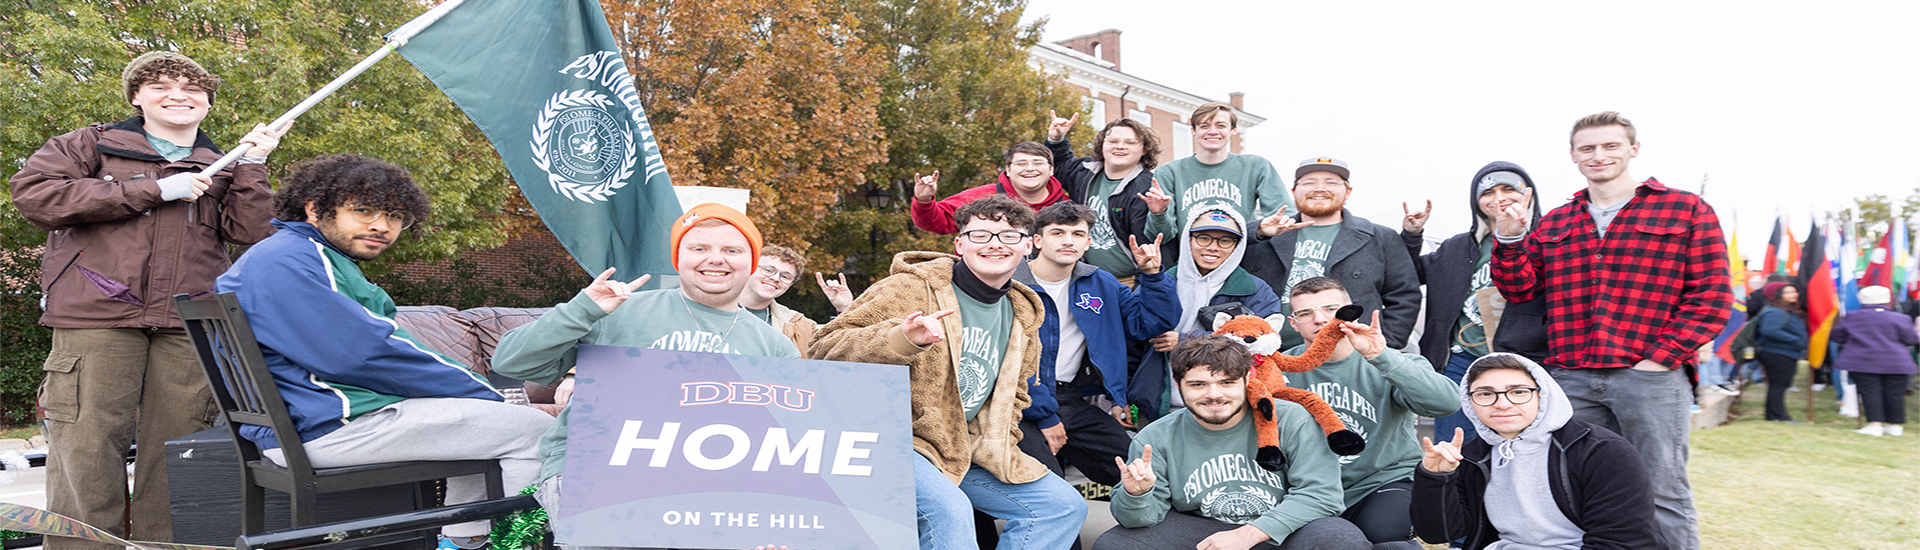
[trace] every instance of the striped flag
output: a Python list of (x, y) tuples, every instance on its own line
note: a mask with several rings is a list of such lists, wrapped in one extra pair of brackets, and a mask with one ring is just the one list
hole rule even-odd
[(1859, 254), (1857, 226), (1850, 221), (1843, 233), (1836, 228), (1829, 228), (1830, 235), (1839, 235), (1835, 246), (1829, 246), (1830, 262), (1834, 267), (1835, 288), (1839, 294), (1842, 311), (1851, 311), (1860, 308), (1857, 296), (1859, 285), (1857, 274), (1860, 272), (1863, 258)]
[(1715, 338), (1713, 346), (1715, 355), (1730, 363), (1737, 362), (1732, 354), (1731, 341), (1741, 328), (1746, 319), (1745, 297), (1747, 273), (1743, 256), (1739, 253), (1737, 215), (1736, 220), (1728, 232), (1727, 248), (1730, 284), (1735, 294), (1731, 315), (1723, 331)]
[(1914, 274), (1912, 270), (1912, 256), (1909, 243), (1909, 234), (1905, 217), (1896, 217), (1893, 223), (1893, 228), (1890, 252), (1894, 257), (1891, 265), (1893, 285), (1888, 288), (1902, 294), (1908, 286), (1914, 282)]
[(1765, 274), (1770, 275), (1777, 273), (1783, 273), (1787, 270), (1783, 265), (1784, 252), (1782, 244), (1784, 232), (1783, 219), (1777, 215), (1775, 220), (1762, 262), (1762, 267), (1761, 271)]
[(1797, 281), (1803, 289), (1802, 302), (1806, 307), (1806, 318), (1810, 336), (1808, 346), (1808, 361), (1815, 368), (1823, 367), (1828, 346), (1829, 334), (1840, 312), (1840, 305), (1831, 266), (1826, 257), (1825, 236), (1816, 222), (1811, 229), (1800, 258), (1800, 276)]
[(1860, 286), (1881, 286), (1893, 288), (1890, 239), (1894, 231), (1890, 230), (1881, 237), (1868, 254), (1868, 265), (1860, 280)]

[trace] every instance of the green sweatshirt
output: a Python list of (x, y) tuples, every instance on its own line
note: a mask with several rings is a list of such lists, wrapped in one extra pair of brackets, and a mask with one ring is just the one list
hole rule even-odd
[(1156, 168), (1153, 173), (1161, 187), (1173, 200), (1166, 212), (1149, 215), (1149, 235), (1157, 233), (1175, 241), (1194, 207), (1208, 205), (1233, 207), (1247, 225), (1257, 228), (1259, 222), (1285, 207), (1294, 206), (1288, 186), (1268, 160), (1256, 155), (1230, 154), (1225, 161), (1210, 165), (1202, 163), (1195, 157), (1182, 158)]
[[(1460, 409), (1460, 391), (1455, 383), (1433, 369), (1425, 358), (1389, 349), (1369, 362), (1357, 351), (1343, 359), (1330, 360), (1314, 370), (1287, 374), (1287, 385), (1312, 391), (1329, 404), (1349, 429), (1365, 438), (1367, 448), (1359, 455), (1340, 458), (1346, 506), (1352, 506), (1384, 484), (1411, 477), (1423, 454), (1416, 433), (1416, 414), (1439, 419)], [(1302, 345), (1285, 351), (1288, 356), (1300, 355), (1306, 348)]]
[(1169, 508), (1228, 523), (1254, 525), (1278, 544), (1296, 530), (1314, 520), (1339, 514), (1343, 509), (1337, 459), (1310, 415), (1298, 403), (1276, 402), (1279, 443), (1288, 463), (1284, 472), (1270, 472), (1254, 464), (1257, 440), (1251, 415), (1244, 415), (1238, 423), (1224, 430), (1212, 430), (1200, 425), (1185, 408), (1146, 426), (1133, 441), (1128, 460), (1139, 459), (1147, 445), (1153, 446), (1152, 467), (1157, 480), (1149, 493), (1136, 497), (1117, 487), (1110, 499), (1110, 510), (1120, 525), (1132, 528), (1148, 527), (1162, 521)]
[[(710, 308), (686, 298), (679, 288), (637, 292), (608, 315), (582, 291), (569, 302), (559, 304), (537, 320), (510, 331), (501, 338), (492, 361), (493, 370), (510, 377), (547, 384), (558, 382), (576, 364), (578, 344), (606, 345), (703, 352), (795, 358), (802, 357), (793, 344), (776, 329), (743, 310), (728, 312)], [(566, 407), (541, 441), (542, 480), (562, 473), (571, 407)]]

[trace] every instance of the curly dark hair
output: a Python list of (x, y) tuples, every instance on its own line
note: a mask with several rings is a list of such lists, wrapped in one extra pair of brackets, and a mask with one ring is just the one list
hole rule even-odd
[(1125, 127), (1132, 130), (1140, 142), (1142, 149), (1140, 160), (1140, 165), (1143, 170), (1150, 171), (1156, 168), (1158, 164), (1158, 157), (1162, 154), (1160, 141), (1157, 135), (1145, 124), (1129, 118), (1124, 118), (1111, 122), (1096, 134), (1094, 144), (1094, 156), (1104, 162), (1104, 142), (1111, 131), (1116, 127)]
[(1025, 203), (1005, 195), (995, 194), (976, 199), (962, 206), (954, 212), (953, 216), (956, 227), (960, 231), (965, 231), (968, 224), (975, 220), (1002, 221), (1015, 228), (1026, 229), (1032, 226), (1035, 214), (1033, 209)]
[[(293, 168), (291, 175), (284, 179), (275, 201), (275, 217), (283, 221), (322, 221), (332, 219), (337, 207), (351, 203), (382, 210), (406, 212), (416, 223), (425, 219), (430, 212), (430, 204), (427, 196), (404, 168), (383, 161), (354, 154), (338, 154), (300, 163)], [(306, 207), (311, 202), (320, 220), (307, 220)]]
[[(124, 79), (126, 101), (131, 102), (139, 89), (150, 82), (156, 81), (163, 77), (170, 77), (188, 82), (200, 87), (207, 93), (209, 105), (213, 104), (215, 97), (222, 82), (219, 77), (208, 72), (191, 62), (174, 59), (161, 58), (143, 64)], [(135, 112), (139, 113), (139, 108), (135, 107)]]

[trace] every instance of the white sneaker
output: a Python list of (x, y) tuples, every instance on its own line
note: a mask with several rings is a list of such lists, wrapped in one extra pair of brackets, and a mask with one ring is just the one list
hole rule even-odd
[(1821, 391), (1827, 388), (1827, 384), (1812, 384), (1812, 391)]
[(1878, 437), (1883, 435), (1883, 430), (1881, 425), (1870, 425), (1854, 431), (1854, 433)]
[(1726, 384), (1712, 386), (1710, 389), (1721, 394), (1731, 396), (1737, 396), (1742, 395), (1740, 391), (1733, 388)]
[(1883, 427), (1884, 434), (1890, 436), (1903, 436), (1903, 426), (1896, 424), (1888, 424)]

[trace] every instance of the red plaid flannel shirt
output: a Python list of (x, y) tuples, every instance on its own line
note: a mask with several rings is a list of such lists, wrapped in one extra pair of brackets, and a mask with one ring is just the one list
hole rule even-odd
[(1719, 334), (1728, 321), (1732, 304), (1725, 244), (1715, 211), (1697, 195), (1667, 187), (1650, 177), (1611, 223), (1604, 239), (1599, 236), (1588, 209), (1588, 193), (1583, 188), (1568, 202), (1543, 216), (1523, 242), (1499, 244), (1494, 250), (1492, 276), (1497, 287), (1510, 301), (1527, 301), (1543, 295), (1547, 302), (1548, 364), (1570, 368), (1629, 368), (1644, 358), (1671, 368), (1694, 367), (1698, 349)]

